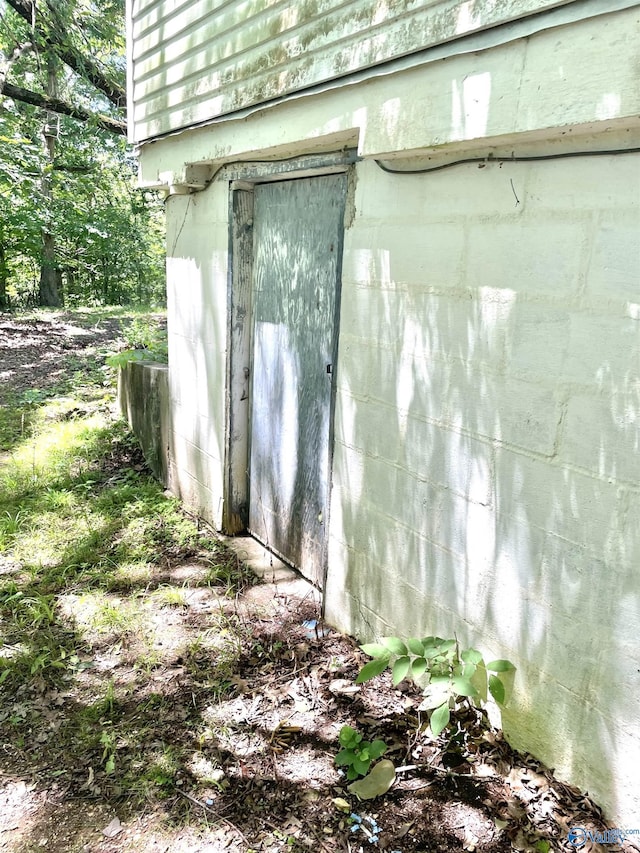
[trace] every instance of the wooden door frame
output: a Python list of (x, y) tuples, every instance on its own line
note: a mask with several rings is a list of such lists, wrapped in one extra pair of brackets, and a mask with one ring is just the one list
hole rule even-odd
[[(229, 167), (225, 176), (229, 181), (229, 256), (227, 290), (228, 341), (227, 352), (225, 415), (225, 444), (223, 512), (222, 531), (232, 536), (246, 532), (248, 523), (249, 493), (250, 398), (252, 343), (253, 221), (253, 194), (255, 185), (274, 181), (291, 180), (350, 172), (357, 159), (356, 151), (344, 151), (338, 153), (306, 156), (289, 160)], [(333, 369), (330, 420), (330, 461), (333, 447), (333, 417), (335, 405), (335, 379), (337, 372)], [(340, 304), (336, 304), (336, 343), (339, 331)], [(330, 490), (330, 470), (328, 486)]]

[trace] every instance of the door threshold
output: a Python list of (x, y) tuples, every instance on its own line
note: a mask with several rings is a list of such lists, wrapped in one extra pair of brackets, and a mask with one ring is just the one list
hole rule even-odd
[(267, 582), (276, 583), (283, 583), (295, 581), (303, 581), (309, 585), (310, 589), (314, 588), (301, 574), (274, 554), (262, 543), (249, 534), (244, 536), (224, 537), (225, 545), (245, 564), (252, 570), (255, 575)]

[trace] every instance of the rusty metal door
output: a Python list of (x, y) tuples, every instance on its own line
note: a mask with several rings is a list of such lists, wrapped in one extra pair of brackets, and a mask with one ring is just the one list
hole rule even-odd
[(336, 350), (346, 175), (340, 174), (257, 185), (254, 200), (253, 346), (249, 480), (249, 532), (318, 585), (322, 585), (326, 553), (332, 425), (333, 368)]

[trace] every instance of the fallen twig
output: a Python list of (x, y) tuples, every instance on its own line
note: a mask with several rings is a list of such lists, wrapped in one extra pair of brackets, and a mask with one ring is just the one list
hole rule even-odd
[(229, 828), (239, 834), (244, 843), (248, 846), (249, 842), (242, 832), (233, 822), (219, 814), (216, 810), (186, 792), (176, 788), (177, 793), (192, 803), (200, 807), (204, 810), (213, 815), (221, 822), (225, 824)]

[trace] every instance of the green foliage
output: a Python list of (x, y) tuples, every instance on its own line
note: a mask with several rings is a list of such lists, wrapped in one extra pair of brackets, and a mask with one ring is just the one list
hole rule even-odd
[(375, 764), (370, 773), (363, 778), (351, 783), (348, 787), (349, 792), (356, 795), (361, 800), (373, 799), (382, 795), (388, 791), (395, 780), (396, 776), (396, 771), (392, 762), (387, 759), (383, 759)]
[[(111, 423), (107, 407), (77, 399), (68, 402), (74, 413), (74, 418), (60, 417), (61, 401), (41, 399), (42, 395), (27, 394), (35, 414), (31, 432), (13, 444), (11, 455), (0, 461), (0, 547), (7, 558), (21, 565), (20, 575), (0, 577), (0, 623), (3, 627), (0, 648), (0, 691), (34, 679), (55, 685), (74, 675), (81, 666), (76, 651), (76, 642), (58, 600), (71, 586), (84, 615), (75, 622), (75, 635), (143, 638), (145, 629), (142, 603), (127, 606), (114, 597), (113, 590), (147, 588), (150, 567), (168, 554), (208, 554), (210, 582), (233, 585), (233, 561), (219, 557), (219, 546), (199, 531), (197, 525), (181, 512), (179, 501), (165, 496), (162, 488), (141, 465), (113, 468), (114, 460), (138, 458), (138, 448), (122, 422)], [(227, 663), (235, 653), (226, 640), (217, 650)], [(25, 406), (20, 399), (14, 405)]]
[[(5, 96), (0, 101), (2, 128), (0, 135), (0, 309), (38, 305), (42, 296), (39, 289), (40, 270), (51, 263), (59, 274), (63, 300), (66, 305), (164, 304), (164, 228), (162, 204), (154, 193), (136, 189), (136, 164), (125, 139), (100, 128), (99, 120), (83, 122), (64, 115), (56, 115)], [(95, 4), (89, 0), (60, 0), (36, 5), (34, 27), (8, 7), (0, 6), (0, 67), (14, 85), (45, 94), (50, 57), (55, 57), (57, 97), (92, 113), (123, 119), (124, 98), (119, 106), (109, 94), (125, 88), (124, 14), (119, 2)], [(55, 256), (49, 261), (43, 242), (43, 233), (50, 233)], [(71, 68), (66, 60), (75, 59)]]
[(365, 644), (360, 648), (373, 659), (363, 666), (356, 679), (357, 684), (368, 681), (390, 667), (394, 686), (406, 679), (418, 683), (422, 688), (424, 698), (420, 709), (429, 711), (431, 731), (437, 737), (451, 722), (451, 713), (459, 706), (465, 704), (482, 707), (490, 694), (499, 705), (504, 706), (511, 696), (515, 674), (515, 667), (511, 662), (502, 659), (485, 662), (481, 653), (472, 647), (460, 651), (457, 640), (429, 636), (424, 638), (411, 638), (404, 640), (397, 637), (384, 637), (377, 643)]
[(152, 351), (158, 351), (166, 348), (166, 343), (167, 339), (165, 327), (160, 327), (156, 321), (147, 317), (135, 317), (125, 326), (123, 326), (121, 333), (128, 347), (134, 349), (146, 349)]
[[(221, 602), (209, 612), (196, 607), (175, 629), (168, 609), (188, 600), (180, 585), (215, 587), (216, 592), (234, 597), (249, 583), (249, 573), (217, 540), (182, 511), (179, 501), (168, 497), (144, 466), (138, 445), (121, 421), (112, 420), (112, 389), (103, 385), (113, 374), (84, 366), (81, 394), (75, 386), (73, 356), (62, 346), (49, 380), (40, 375), (38, 389), (0, 387), (0, 412), (7, 411), (8, 453), (0, 454), (0, 729), (3, 743), (10, 744), (15, 766), (30, 760), (43, 785), (75, 778), (88, 795), (146, 810), (175, 791), (194, 759), (194, 742), (203, 734), (202, 744), (220, 736), (220, 725), (203, 718), (205, 707), (213, 712), (234, 687), (249, 643), (251, 623)], [(80, 311), (63, 317), (73, 329), (107, 320), (114, 325), (130, 312), (108, 310), (92, 316)], [(190, 578), (173, 582), (173, 568), (189, 563)], [(175, 680), (176, 655), (184, 657), (184, 675)], [(145, 330), (145, 323), (128, 324), (137, 340)], [(199, 780), (198, 785), (208, 789), (218, 782)], [(159, 666), (170, 678), (156, 678)], [(167, 643), (167, 622), (172, 622)]]
[(339, 736), (339, 741), (342, 748), (335, 757), (336, 764), (347, 767), (347, 780), (353, 780), (361, 776), (366, 776), (372, 763), (381, 757), (387, 750), (387, 744), (381, 740), (376, 740), (372, 742), (364, 741), (362, 735), (349, 725), (345, 725), (341, 729)]
[[(5, 277), (6, 307), (16, 308), (37, 304), (39, 272), (43, 262), (42, 229), (46, 221), (55, 238), (56, 263), (60, 271), (64, 301), (68, 305), (143, 305), (164, 303), (164, 224), (161, 204), (154, 194), (137, 190), (135, 169), (123, 141), (96, 138), (100, 133), (62, 120), (58, 145), (59, 159), (82, 158), (84, 172), (56, 170), (51, 174), (51, 199), (46, 205), (39, 192), (38, 181), (46, 165), (36, 136), (28, 145), (28, 158), (0, 138), (0, 160), (11, 165), (11, 171), (0, 169), (0, 251), (5, 259)], [(21, 125), (20, 115), (15, 115), (15, 124)]]
[(108, 365), (113, 368), (119, 368), (133, 361), (150, 361), (162, 363), (168, 363), (168, 348), (166, 327), (160, 325), (155, 321), (144, 318), (137, 318), (121, 331), (126, 344), (126, 349), (111, 355), (106, 360)]
[(14, 582), (10, 582), (0, 589), (0, 609), (10, 612), (12, 621), (17, 628), (24, 629), (32, 629), (45, 627), (51, 625), (55, 620), (55, 602), (53, 596), (34, 591), (27, 596)]
[(102, 759), (105, 771), (108, 774), (114, 773), (115, 767), (115, 758), (116, 738), (113, 732), (106, 729), (102, 731), (100, 738), (100, 743), (103, 748)]

